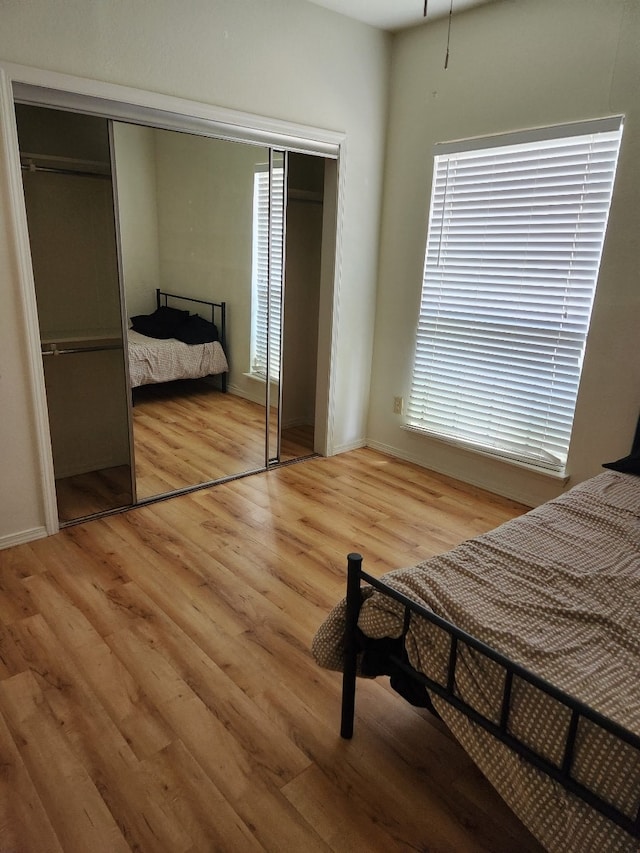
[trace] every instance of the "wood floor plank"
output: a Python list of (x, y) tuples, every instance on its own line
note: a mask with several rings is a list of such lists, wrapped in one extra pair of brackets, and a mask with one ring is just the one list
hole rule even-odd
[[(251, 827), (257, 839), (270, 850), (292, 849), (327, 850), (311, 828), (280, 793), (279, 787), (264, 782), (259, 754), (256, 761), (241, 738), (227, 728), (186, 683), (181, 681), (173, 670), (168, 672), (168, 665), (161, 660), (161, 656), (131, 632), (120, 632), (109, 638), (112, 647), (132, 671), (142, 660), (147, 663), (137, 671), (138, 677), (166, 720), (193, 756), (198, 756), (198, 761), (214, 784), (224, 795), (229, 804), (245, 823)], [(281, 783), (281, 771), (276, 770), (276, 775)]]
[(65, 853), (84, 853), (88, 850), (100, 853), (126, 853), (131, 849), (90, 776), (73, 751), (45, 699), (32, 673), (28, 672), (11, 677), (0, 684), (0, 708), (35, 787), (40, 797)]
[(170, 744), (174, 738), (174, 734), (162, 718), (157, 709), (150, 701), (137, 682), (105, 642), (101, 642), (94, 645), (84, 645), (71, 651), (74, 660), (81, 669), (94, 694), (99, 698), (111, 719), (121, 732), (125, 740), (139, 760), (143, 759), (155, 754)]
[[(364, 819), (364, 827), (382, 827), (386, 846), (378, 847), (364, 834), (352, 849), (378, 849), (395, 850), (420, 849), (427, 839), (427, 849), (511, 852), (519, 841), (499, 832), (499, 823), (493, 823), (484, 810), (467, 801), (464, 819), (449, 805), (447, 794), (461, 777), (475, 770), (462, 750), (452, 752), (450, 736), (443, 729), (432, 725), (425, 711), (418, 714), (407, 704), (398, 709), (396, 696), (390, 691), (379, 691), (376, 684), (364, 682), (359, 689), (358, 706), (361, 711), (372, 711), (358, 728), (358, 740), (347, 742), (339, 738), (337, 708), (333, 727), (326, 727), (326, 719), (332, 719), (331, 709), (318, 708), (318, 713), (302, 713), (302, 700), (291, 691), (284, 696), (279, 688), (271, 688), (255, 700), (273, 715), (274, 722), (289, 730), (292, 738), (304, 745), (313, 761), (312, 769), (285, 786), (284, 793), (296, 803), (316, 796), (307, 786), (310, 780), (324, 788), (328, 780), (334, 792), (321, 804), (306, 803), (306, 816), (327, 841), (327, 827), (317, 821), (329, 801), (348, 803), (353, 820), (352, 830), (362, 833), (360, 821)], [(404, 730), (415, 733), (415, 740), (406, 747), (407, 734), (398, 737), (393, 733)], [(420, 792), (420, 808), (416, 809), (407, 791)], [(334, 839), (329, 843), (337, 849), (349, 849)], [(518, 826), (519, 836), (525, 835), (523, 829)]]
[(64, 853), (42, 802), (2, 715), (0, 715), (0, 806), (0, 850), (14, 850), (23, 853)]
[(123, 735), (94, 694), (80, 669), (41, 616), (36, 616), (15, 627), (27, 656), (33, 661), (32, 668), (41, 693), (72, 751), (95, 785), (110, 812), (118, 815), (118, 824), (127, 842), (134, 848), (153, 849), (168, 853), (188, 850), (191, 840), (174, 822), (167, 818), (158, 801), (157, 793), (145, 783), (149, 781), (141, 771), (138, 760)]
[[(140, 619), (131, 630), (139, 641), (147, 644), (180, 675), (189, 691), (203, 703), (228, 732), (232, 732), (244, 750), (250, 753), (254, 772), (260, 773), (273, 785), (279, 786), (308, 766), (308, 757), (279, 731), (261, 711), (213, 660), (177, 626), (155, 609), (151, 602), (132, 585), (126, 590), (132, 595), (131, 602), (137, 610), (147, 609), (154, 615), (154, 619)], [(109, 641), (119, 643), (118, 637)]]
[[(79, 608), (84, 605), (82, 589), (87, 583), (86, 576), (75, 586), (77, 575), (76, 566), (69, 566), (67, 579), (63, 568), (52, 564), (53, 574), (39, 576), (31, 588), (34, 597), (50, 615), (57, 636), (64, 646), (66, 652), (81, 669), (87, 682), (101, 700), (106, 711), (122, 732), (127, 742), (138, 757), (144, 757), (166, 746), (171, 740), (172, 735), (136, 683), (102, 639), (99, 628), (113, 627), (113, 609), (116, 598), (113, 588), (103, 595), (104, 614), (97, 607), (96, 628), (91, 625)], [(0, 633), (0, 653), (3, 657), (13, 655), (10, 665), (11, 674), (28, 669), (30, 664), (20, 652), (21, 644), (14, 631), (13, 636), (4, 642)], [(65, 586), (71, 590), (71, 596), (65, 595)], [(128, 623), (123, 616), (118, 626)], [(91, 608), (85, 608), (91, 614)]]
[(28, 590), (23, 581), (30, 576), (30, 572), (22, 563), (21, 557), (7, 563), (0, 574), (0, 624), (7, 625), (36, 613), (37, 611)]
[[(166, 528), (146, 519), (141, 522), (138, 510), (135, 521), (128, 520), (125, 525), (118, 523), (118, 532), (111, 531), (111, 539), (116, 557), (136, 583), (178, 624), (188, 626), (191, 635), (207, 635), (222, 631), (229, 635), (240, 634), (244, 629), (245, 623), (241, 615), (221, 601), (205, 584), (204, 580), (193, 567), (192, 562), (201, 556), (190, 541), (184, 540), (181, 549), (182, 558), (174, 553), (172, 545), (176, 538), (176, 533), (166, 533)], [(143, 555), (131, 549), (130, 544), (140, 532), (142, 541), (152, 542)], [(103, 524), (113, 529), (113, 521), (108, 518)], [(209, 560), (210, 567), (215, 571), (215, 560)], [(151, 510), (145, 510), (146, 515), (150, 517)], [(157, 537), (152, 531), (158, 530)]]
[[(66, 529), (52, 537), (0, 552), (0, 768), (0, 792), (10, 800), (0, 811), (0, 827), (19, 851), (175, 853), (318, 851), (468, 853), (539, 853), (539, 846), (504, 805), (442, 724), (405, 703), (381, 680), (359, 684), (355, 737), (348, 743), (338, 737), (341, 675), (316, 667), (309, 650), (316, 628), (344, 592), (347, 552), (360, 550), (373, 574), (418, 561), (521, 513), (521, 506), (365, 448), (330, 459), (317, 458)], [(153, 442), (173, 441), (184, 403), (163, 431), (152, 425)], [(201, 465), (205, 435), (187, 465)]]
[(45, 574), (32, 577), (25, 581), (31, 594), (38, 605), (40, 613), (46, 613), (48, 622), (60, 627), (64, 631), (66, 642), (70, 648), (78, 647), (87, 644), (93, 644), (99, 641), (100, 634), (87, 618), (68, 598), (54, 576)]
[(186, 747), (179, 740), (173, 742), (145, 762), (145, 769), (159, 780), (165, 807), (185, 829), (193, 841), (193, 849), (207, 853), (212, 851), (238, 851), (245, 853), (261, 853), (265, 849), (257, 840), (247, 825), (238, 815)]
[[(325, 776), (321, 769), (314, 765), (286, 787), (285, 793), (291, 802), (317, 830), (331, 850), (343, 853), (365, 849), (369, 853), (398, 853), (403, 850), (411, 849), (403, 839), (393, 837), (397, 826), (376, 815), (375, 805), (362, 799), (357, 790), (350, 790), (348, 795)], [(443, 848), (441, 853), (458, 853), (452, 848)]]

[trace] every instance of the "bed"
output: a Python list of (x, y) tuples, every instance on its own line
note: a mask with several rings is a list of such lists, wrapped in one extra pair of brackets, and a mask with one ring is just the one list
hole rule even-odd
[(393, 571), (377, 579), (363, 571), (360, 554), (348, 555), (347, 598), (335, 606), (314, 637), (312, 651), (319, 665), (343, 672), (342, 737), (353, 735), (356, 676), (389, 676), (396, 692), (439, 716), (516, 814), (549, 851), (640, 851), (640, 477), (638, 435), (631, 456), (552, 501), (448, 552), (409, 568)]
[[(182, 379), (197, 379), (209, 376), (220, 376), (221, 391), (227, 391), (228, 364), (225, 351), (226, 333), (226, 303), (208, 301), (169, 293), (156, 289), (156, 309), (152, 314), (132, 316), (128, 339), (128, 350), (130, 381), (132, 388)], [(208, 317), (201, 317), (199, 313), (192, 313), (192, 308), (205, 312)]]

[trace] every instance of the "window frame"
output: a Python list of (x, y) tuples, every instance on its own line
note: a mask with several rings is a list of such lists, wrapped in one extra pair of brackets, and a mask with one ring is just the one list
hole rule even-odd
[[(271, 383), (278, 382), (281, 368), (280, 347), (271, 345), (272, 340), (280, 341), (282, 326), (282, 296), (284, 253), (283, 243), (285, 208), (285, 166), (274, 166), (270, 163), (261, 163), (256, 165), (254, 173), (252, 220), (251, 316), (249, 375), (266, 383), (267, 372)], [(275, 183), (271, 178), (272, 174), (279, 178)], [(269, 221), (274, 215), (275, 221)]]
[[(624, 122), (623, 116), (612, 116), (606, 118), (523, 131), (482, 138), (477, 138), (437, 144), (433, 151), (433, 178), (428, 218), (428, 227), (414, 351), (411, 365), (409, 389), (402, 426), (410, 430), (478, 453), (556, 476), (565, 476), (574, 416), (591, 313), (595, 295), (609, 212), (613, 196), (613, 190)], [(434, 378), (438, 364), (446, 365), (451, 356), (427, 355), (426, 348), (430, 346), (433, 351), (442, 345), (443, 353), (447, 348), (442, 344), (451, 345), (455, 343), (453, 334), (448, 332), (446, 327), (458, 321), (454, 319), (455, 312), (446, 318), (447, 301), (456, 285), (446, 283), (446, 277), (454, 269), (454, 274), (464, 279), (465, 260), (459, 261), (460, 254), (467, 254), (464, 240), (468, 240), (474, 251), (480, 243), (475, 230), (485, 214), (484, 209), (491, 211), (500, 210), (500, 203), (493, 207), (485, 207), (481, 213), (477, 213), (472, 209), (478, 202), (465, 202), (464, 214), (455, 212), (453, 193), (460, 188), (477, 187), (467, 178), (460, 178), (458, 187), (453, 190), (449, 189), (449, 173), (445, 174), (444, 201), (442, 197), (443, 164), (458, 158), (471, 164), (474, 158), (496, 158), (499, 162), (500, 156), (516, 150), (513, 146), (539, 150), (548, 140), (550, 148), (561, 147), (567, 139), (567, 151), (575, 145), (579, 147), (583, 144), (579, 137), (591, 136), (597, 141), (601, 138), (598, 134), (615, 134), (617, 139), (610, 169), (608, 196), (599, 239), (599, 252), (590, 287), (590, 301), (586, 315), (586, 325), (580, 341), (580, 357), (575, 383), (568, 391), (571, 408), (570, 421), (566, 432), (566, 415), (563, 416), (565, 433), (559, 438), (554, 438), (550, 443), (555, 452), (549, 453), (542, 442), (537, 451), (531, 451), (522, 436), (510, 446), (506, 440), (502, 443), (494, 435), (488, 442), (486, 436), (492, 432), (481, 432), (482, 439), (473, 438), (469, 426), (475, 418), (482, 425), (482, 418), (479, 407), (472, 412), (473, 406), (464, 397), (464, 393), (454, 389), (454, 381), (459, 384), (470, 383), (470, 376), (475, 375), (470, 367), (464, 373), (464, 358), (460, 358), (459, 379), (445, 378), (441, 380)], [(454, 400), (463, 402), (458, 407), (458, 413), (439, 411), (437, 415), (431, 415), (425, 410), (428, 405), (434, 407), (443, 400), (447, 402)], [(433, 271), (434, 251), (437, 255), (439, 268), (448, 267), (442, 275), (443, 284), (438, 285)], [(472, 236), (456, 237), (451, 228), (452, 222), (457, 228), (465, 215), (464, 228)], [(453, 247), (450, 255), (456, 259), (442, 262), (441, 252), (446, 253), (449, 249), (449, 238)], [(440, 389), (426, 391), (427, 386), (424, 380), (426, 375), (434, 386), (440, 380)], [(457, 432), (453, 425), (457, 418), (464, 422), (465, 414), (470, 420)], [(497, 183), (502, 177), (511, 175), (507, 167), (502, 171), (496, 167)], [(486, 287), (485, 293), (498, 294), (496, 286), (491, 292), (491, 283), (485, 283), (479, 287)], [(441, 330), (436, 329), (438, 321), (434, 320), (444, 310)], [(546, 201), (551, 195), (549, 190), (543, 190), (541, 197)], [(507, 434), (509, 427), (505, 426), (494, 431)], [(447, 192), (451, 192), (449, 212), (447, 214)], [(581, 227), (579, 215), (574, 229), (577, 233)], [(487, 256), (496, 252), (494, 241), (492, 248), (487, 250)], [(470, 297), (467, 306), (480, 305)], [(572, 282), (567, 279), (567, 292), (571, 293)], [(432, 320), (434, 329), (430, 332), (425, 331)], [(431, 313), (427, 311), (426, 304), (431, 299)], [(477, 320), (475, 314), (470, 322), (470, 329)], [(531, 235), (524, 232), (523, 241), (527, 241)], [(434, 295), (439, 287), (442, 292), (438, 298)], [(491, 238), (496, 237), (489, 227), (488, 232)], [(561, 454), (556, 452), (558, 446), (562, 446)], [(530, 410), (535, 414), (536, 408), (531, 405)], [(486, 413), (485, 420), (494, 416)], [(490, 400), (489, 391), (484, 400)], [(460, 264), (459, 269), (455, 269), (456, 262)], [(551, 392), (547, 399), (554, 399)], [(502, 241), (498, 249), (504, 249)], [(447, 381), (451, 386), (446, 391)], [(531, 233), (536, 229), (530, 225)], [(546, 248), (547, 243), (539, 245)], [(492, 239), (486, 239), (488, 245)]]

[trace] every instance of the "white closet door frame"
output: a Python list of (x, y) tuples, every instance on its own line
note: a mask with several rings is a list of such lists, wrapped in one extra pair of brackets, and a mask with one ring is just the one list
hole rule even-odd
[(10, 226), (17, 257), (21, 305), (26, 326), (29, 376), (34, 409), (38, 459), (40, 467), (46, 531), (51, 535), (59, 530), (55, 485), (34, 282), (21, 178), (14, 100), (41, 106), (48, 106), (172, 130), (180, 130), (222, 139), (316, 155), (336, 161), (337, 182), (335, 245), (330, 257), (324, 251), (321, 275), (321, 307), (319, 321), (319, 340), (325, 342), (320, 348), (318, 362), (323, 368), (323, 375), (318, 374), (319, 408), (316, 420), (320, 427), (315, 450), (323, 455), (332, 455), (335, 408), (334, 382), (337, 311), (339, 302), (341, 243), (345, 170), (346, 134), (273, 119), (165, 95), (10, 63), (0, 63), (0, 119), (5, 129), (1, 153), (9, 184)]

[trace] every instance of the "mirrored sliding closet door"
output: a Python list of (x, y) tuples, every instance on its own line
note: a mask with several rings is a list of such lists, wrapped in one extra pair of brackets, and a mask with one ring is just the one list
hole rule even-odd
[[(255, 328), (252, 272), (254, 239), (254, 179), (257, 169), (269, 159), (268, 149), (191, 134), (114, 122), (114, 145), (124, 287), (127, 307), (129, 352), (133, 397), (133, 425), (138, 500), (264, 468), (266, 388), (264, 377), (251, 370), (256, 335), (266, 333)], [(155, 328), (158, 288), (162, 295), (160, 313), (176, 312), (165, 327)]]
[(253, 472), (313, 454), (324, 168), (323, 158), (253, 144), (24, 103), (16, 103), (24, 188), (39, 318), (60, 523), (64, 523)]

